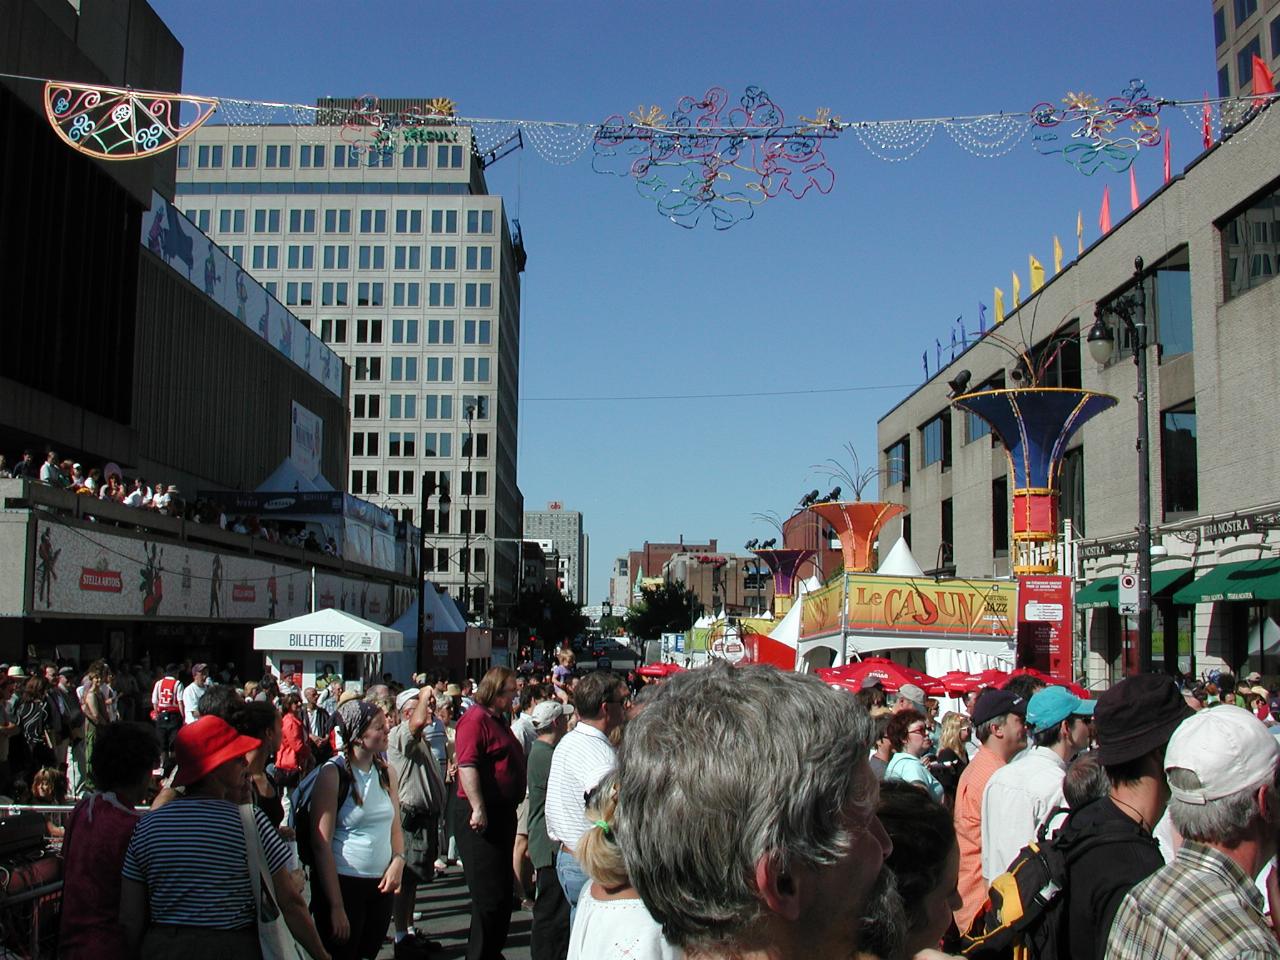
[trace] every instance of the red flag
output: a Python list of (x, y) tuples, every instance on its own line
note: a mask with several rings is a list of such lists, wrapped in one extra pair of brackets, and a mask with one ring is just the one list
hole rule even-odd
[(1164, 182), (1167, 183), (1171, 180), (1171, 144), (1170, 146), (1171, 131), (1167, 130), (1164, 132), (1163, 153), (1163, 166)]
[[(1275, 93), (1275, 84), (1273, 74), (1262, 59), (1255, 53), (1252, 58), (1252, 78), (1253, 94), (1258, 95)], [(1255, 107), (1265, 102), (1262, 98), (1253, 101)]]
[(1204, 95), (1206, 101), (1203, 107), (1203, 145), (1206, 150), (1213, 146), (1212, 123), (1212, 110), (1208, 100), (1207, 91)]
[(1101, 234), (1106, 235), (1111, 229), (1111, 216), (1109, 186), (1105, 186), (1104, 190), (1099, 218), (1099, 226)]
[(1129, 172), (1129, 179), (1131, 206), (1131, 210), (1136, 211), (1140, 205), (1139, 197), (1134, 168), (1130, 165)]

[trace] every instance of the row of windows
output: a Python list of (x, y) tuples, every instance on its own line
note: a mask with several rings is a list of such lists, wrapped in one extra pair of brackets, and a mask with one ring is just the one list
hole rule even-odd
[[(389, 379), (394, 382), (421, 382), (417, 376), (417, 360), (422, 359), (426, 383), (452, 383), (455, 376), (455, 357), (391, 357), (388, 365)], [(467, 357), (461, 359), (461, 380), (465, 383), (488, 383), (491, 379), (491, 357)], [(354, 380), (358, 382), (381, 382), (383, 374), (383, 357), (360, 356), (355, 358), (354, 369)], [(410, 406), (404, 416), (409, 419), (415, 416)], [(399, 418), (400, 414), (392, 411), (390, 417)], [(393, 375), (398, 371), (403, 375), (398, 378)], [(393, 411), (399, 408), (392, 406)]]
[[(422, 396), (423, 420), (445, 420), (450, 421), (454, 419), (454, 396), (450, 394), (427, 394)], [(381, 419), (382, 395), (377, 393), (358, 393), (353, 395), (352, 419)], [(460, 397), (459, 411), (464, 418), (469, 413), (472, 420), (485, 421), (489, 419), (490, 411), (490, 398), (486, 395), (469, 395), (465, 394)]]
[[(453, 456), (453, 432), (429, 431), (421, 434), (421, 448), (417, 447), (419, 434), (411, 432), (393, 431), (388, 433), (388, 445), (387, 456), (396, 458), (431, 457), (449, 458)], [(488, 433), (458, 433), (460, 458), (485, 459), (489, 456)], [(381, 455), (379, 451), (381, 434), (375, 431), (357, 431), (352, 432), (351, 457), (377, 457)], [(475, 496), (488, 495), (487, 472), (480, 471), (475, 474)], [(362, 492), (353, 488), (352, 493)], [(464, 478), (470, 474), (464, 470)]]
[[(454, 551), (446, 547), (440, 547), (423, 551), (424, 573), (449, 573), (451, 554), (457, 557), (457, 572), (485, 573), (487, 561), (485, 549), (481, 547), (469, 548), (474, 558), (474, 565), (467, 565), (467, 553), (464, 549)], [(477, 607), (484, 607), (484, 586), (471, 586), (472, 604)], [(424, 523), (423, 530), (428, 533), (438, 532), (447, 533), (447, 528), (436, 531)]]
[[(450, 345), (455, 343), (455, 333), (458, 322), (452, 319), (429, 319), (421, 322), (418, 318), (392, 318), (390, 322), (391, 344), (418, 344), (420, 326), (425, 326), (425, 343), (433, 345)], [(468, 345), (489, 345), (492, 341), (493, 321), (482, 319), (466, 319), (462, 321), (462, 343)], [(360, 319), (355, 320), (355, 344), (383, 344), (384, 321), (380, 319)], [(321, 318), (319, 325), (320, 338), (327, 343), (345, 343), (347, 339), (348, 321), (342, 318)], [(294, 294), (290, 288), (286, 294), (286, 301)], [(286, 286), (292, 288), (300, 285), (291, 283)]]
[[(353, 211), (346, 209), (331, 209), (320, 211), (324, 215), (318, 220), (316, 208), (297, 208), (288, 210), (288, 233), (315, 234), (319, 222), (325, 234), (348, 234), (352, 232)], [(254, 233), (280, 234), (285, 211), (280, 208), (258, 208), (253, 211), (252, 226)], [(246, 234), (249, 221), (244, 208), (223, 208), (218, 211), (218, 231), (224, 234)], [(422, 210), (395, 210), (391, 221), (396, 234), (419, 234), (423, 232), (424, 218)], [(426, 220), (431, 234), (453, 234), (458, 232), (458, 210), (430, 210)], [(357, 210), (360, 234), (387, 234), (388, 210)], [(464, 219), (466, 234), (492, 234), (494, 229), (494, 210), (468, 210)], [(466, 247), (468, 261), (475, 264), (467, 269), (492, 269), (492, 247)], [(203, 232), (210, 232), (212, 225), (212, 209), (187, 206), (183, 213)], [(489, 261), (487, 267), (481, 263), (487, 251)], [(447, 248), (451, 251), (456, 263), (456, 248)]]
[[(392, 247), (391, 270), (420, 272), (422, 268), (422, 247), (397, 245)], [(381, 245), (358, 245), (356, 249), (356, 265), (359, 270), (387, 270), (387, 249)], [(346, 245), (320, 245), (322, 270), (351, 270), (351, 247)], [(286, 246), (288, 269), (315, 269), (316, 257), (316, 244), (290, 244)], [(252, 249), (254, 269), (278, 268), (281, 248), (280, 244), (254, 244)], [(492, 288), (490, 283), (471, 283), (463, 287), (468, 306), (490, 306), (492, 302)], [(454, 248), (433, 247), (431, 263), (456, 264), (456, 255), (445, 257), (444, 250), (454, 253)], [(485, 248), (490, 257), (468, 258), (468, 262), (480, 265), (469, 270), (492, 270), (492, 251)], [(454, 283), (448, 283), (447, 301), (433, 305), (453, 306)], [(243, 252), (244, 245), (231, 244), (226, 248), (230, 256), (236, 250)], [(453, 266), (437, 267), (433, 265), (431, 269), (457, 269)], [(442, 288), (441, 297), (446, 296)]]
[[(363, 152), (354, 146), (342, 144), (332, 146), (332, 167), (337, 168), (356, 168), (362, 166), (388, 168), (395, 167), (397, 152), (389, 147), (369, 149)], [(262, 158), (266, 169), (288, 169), (293, 167), (294, 145), (263, 145)], [(223, 145), (207, 144), (196, 147), (196, 167), (200, 169), (222, 169), (227, 152)], [(435, 166), (439, 169), (462, 169), (465, 161), (462, 145), (436, 145), (435, 150)], [(230, 146), (230, 167), (234, 169), (258, 168), (259, 146), (254, 144)], [(403, 167), (418, 169), (427, 169), (432, 155), (430, 146), (415, 145), (405, 147), (398, 153)], [(298, 145), (298, 168), (324, 168), (328, 149), (327, 145)], [(192, 154), (190, 145), (179, 145), (177, 163), (178, 169), (190, 169)]]

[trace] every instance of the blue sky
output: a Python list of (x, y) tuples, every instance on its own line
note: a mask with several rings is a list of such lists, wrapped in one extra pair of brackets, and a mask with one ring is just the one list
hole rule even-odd
[[(521, 221), (530, 258), (524, 276), (519, 482), (531, 510), (553, 499), (582, 512), (591, 541), (590, 601), (603, 599), (613, 557), (648, 540), (719, 538), (722, 549), (738, 549), (748, 537), (770, 535), (751, 515), (770, 510), (786, 515), (805, 490), (832, 485), (812, 467), (854, 445), (865, 465), (876, 460), (875, 421), (922, 380), (921, 353), (947, 342), (956, 316), (975, 328), (978, 305), (1017, 268), (1026, 290), (1029, 251), (1051, 268), (1054, 232), (1072, 254), (1077, 210), (1084, 210), (1086, 244), (1095, 238), (1100, 192), (1109, 182), (1117, 221), (1129, 209), (1126, 174), (1081, 175), (1058, 158), (1039, 156), (1026, 141), (1002, 159), (975, 159), (940, 133), (915, 158), (897, 164), (877, 160), (850, 134), (826, 147), (837, 180), (831, 195), (769, 201), (732, 231), (684, 230), (662, 219), (625, 179), (594, 174), (588, 158), (558, 167), (528, 148), (489, 169), (489, 184)], [(1156, 97), (1193, 97), (1216, 88), (1210, 4), (1207, 0), (1054, 3), (1001, 0), (815, 3), (330, 3), (151, 0), (185, 48), (185, 88), (191, 93), (310, 103), (318, 96), (451, 97), (463, 116), (593, 121), (654, 103), (668, 113), (679, 97), (722, 85), (735, 98), (747, 84), (761, 85), (790, 119), (826, 106), (846, 120), (927, 117), (1024, 110), (1074, 91), (1113, 96), (1138, 76)], [(1199, 150), (1199, 133), (1177, 109), (1162, 112), (1178, 170)], [(1159, 186), (1162, 159), (1158, 148), (1141, 154), (1135, 168), (1143, 197)], [(691, 394), (749, 394), (721, 399), (602, 400)], [(857, 391), (770, 396), (765, 393), (857, 387)]]

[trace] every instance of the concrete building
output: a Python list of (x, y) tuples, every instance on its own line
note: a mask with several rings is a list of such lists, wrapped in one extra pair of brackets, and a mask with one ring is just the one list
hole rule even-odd
[(717, 552), (717, 539), (712, 539), (705, 543), (685, 543), (682, 534), (677, 542), (653, 542), (645, 541), (641, 549), (629, 551), (623, 573), (626, 578), (626, 587), (624, 605), (630, 605), (636, 594), (636, 578), (651, 579), (661, 579), (664, 566), (677, 553), (713, 554)]
[(1212, 0), (1212, 14), (1219, 96), (1232, 96), (1253, 92), (1252, 77), (1252, 56), (1258, 55), (1276, 72), (1280, 67), (1280, 0)]
[[(314, 125), (204, 126), (178, 151), (178, 198), (183, 210), (341, 355), (352, 368), (349, 490), (420, 524), (428, 541), (426, 575), (463, 601), (473, 620), (488, 620), (495, 606), (513, 602), (518, 580), (521, 506), (516, 473), (522, 242), (508, 226), (502, 198), (489, 194), (469, 128), (446, 121), (405, 129), (391, 146), (378, 146), (355, 101), (326, 99)], [(425, 113), (419, 100), (382, 102), (382, 111)], [(452, 509), (440, 509), (438, 493), (448, 490)], [(433, 492), (423, 511), (423, 487)]]
[[(1070, 444), (1063, 467), (1061, 513), (1075, 531), (1062, 553), (1064, 570), (1077, 577), (1078, 616), (1077, 667), (1094, 683), (1115, 679), (1152, 656), (1157, 667), (1197, 675), (1212, 668), (1280, 675), (1280, 440), (1271, 417), (1280, 402), (1280, 348), (1273, 328), (1280, 309), (1280, 158), (1280, 127), (1266, 114), (1207, 152), (1024, 303), (987, 338), (975, 344), (880, 418), (881, 498), (907, 504), (909, 513), (886, 528), (881, 543), (905, 536), (923, 567), (934, 566), (935, 556), (952, 563), (959, 578), (1009, 574), (1009, 490), (1007, 457), (983, 423), (948, 404), (948, 384), (962, 368), (972, 373), (967, 391), (1015, 385), (1009, 356), (993, 345), (992, 335), (1016, 339), (1020, 328), (1036, 331), (1032, 357), (1048, 366), (1040, 385), (1082, 387), (1116, 396), (1120, 403), (1087, 423)], [(1151, 492), (1154, 541), (1167, 555), (1154, 558), (1154, 650), (1136, 650), (1136, 622), (1118, 617), (1115, 591), (1118, 573), (1133, 569), (1137, 507), (1135, 368), (1110, 303), (1133, 290), (1134, 257), (1143, 257), (1148, 326)], [(1094, 321), (1094, 304), (1120, 337), (1109, 365), (1096, 365), (1080, 343)]]
[(676, 552), (666, 562), (659, 573), (663, 579), (691, 590), (698, 598), (705, 612), (714, 616), (722, 612), (732, 616), (756, 616), (768, 614), (772, 610), (773, 584), (767, 566), (753, 555), (745, 556), (718, 553)]
[(631, 604), (631, 592), (630, 579), (628, 574), (629, 562), (629, 556), (625, 555), (614, 559), (610, 579), (610, 586), (608, 598), (615, 609), (620, 610), (624, 609)]
[[(243, 285), (246, 300), (299, 346), (299, 354), (284, 353), (198, 284), (209, 242), (164, 199), (174, 193), (176, 150), (119, 163), (94, 159), (57, 138), (46, 117), (42, 83), (0, 80), (0, 235), (7, 298), (0, 350), (0, 453), (11, 461), (25, 448), (40, 462), (49, 450), (90, 470), (114, 464), (122, 478), (177, 485), (168, 513), (129, 507), (32, 481), (0, 479), (0, 659), (15, 663), (35, 657), (163, 663), (169, 660), (236, 661), (249, 677), (262, 668), (252, 648), (253, 626), (306, 611), (314, 588), (317, 601), (389, 623), (412, 595), (409, 578), (395, 572), (224, 529), (194, 502), (200, 490), (249, 490), (294, 454), (294, 414), (305, 409), (309, 473), (341, 485), (347, 468), (346, 368), (319, 340), (293, 337), (295, 318), (250, 280)], [(105, 0), (77, 5), (58, 0), (15, 0), (0, 6), (0, 72), (147, 90), (182, 90), (183, 49), (146, 0)]]
[(523, 516), (525, 539), (551, 541), (551, 550), (547, 553), (555, 553), (560, 566), (555, 579), (563, 594), (575, 603), (584, 604), (588, 601), (588, 541), (583, 529), (582, 512), (565, 510), (559, 501), (551, 501), (545, 511), (526, 511)]

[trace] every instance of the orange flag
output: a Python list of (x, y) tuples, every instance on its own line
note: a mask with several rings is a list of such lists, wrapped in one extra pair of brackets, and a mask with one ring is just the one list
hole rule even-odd
[(1171, 130), (1165, 130), (1163, 136), (1164, 141), (1163, 146), (1163, 166), (1164, 182), (1167, 183), (1171, 180), (1171, 147), (1170, 142), (1171, 134)]
[(1105, 186), (1099, 217), (1099, 226), (1101, 234), (1106, 235), (1111, 229), (1111, 216), (1109, 186)]
[(1212, 123), (1212, 110), (1208, 100), (1208, 95), (1206, 91), (1204, 97), (1206, 102), (1204, 103), (1202, 115), (1202, 127), (1203, 145), (1206, 150), (1213, 146)]
[(1140, 205), (1138, 190), (1136, 182), (1136, 176), (1133, 166), (1130, 166), (1129, 171), (1130, 198), (1131, 200), (1131, 210), (1136, 211)]

